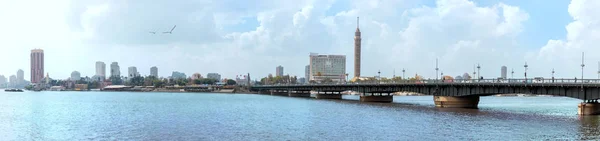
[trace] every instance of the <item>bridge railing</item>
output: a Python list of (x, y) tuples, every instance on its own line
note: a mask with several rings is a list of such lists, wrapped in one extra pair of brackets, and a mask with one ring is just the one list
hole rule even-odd
[(254, 85), (257, 86), (295, 86), (316, 85), (350, 85), (373, 84), (445, 84), (454, 83), (458, 84), (467, 83), (483, 83), (487, 84), (492, 83), (541, 83), (564, 84), (600, 84), (600, 79), (565, 79), (561, 78), (557, 79), (550, 79), (528, 78), (526, 79), (456, 79), (450, 80), (436, 79), (414, 80), (408, 80), (386, 81), (377, 80), (354, 82), (344, 82), (322, 83), (300, 84), (283, 84), (261, 85)]

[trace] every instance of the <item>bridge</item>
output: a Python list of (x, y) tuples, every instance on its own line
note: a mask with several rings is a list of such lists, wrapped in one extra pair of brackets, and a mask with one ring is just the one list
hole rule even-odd
[(480, 96), (487, 96), (501, 94), (524, 94), (547, 95), (570, 97), (585, 101), (578, 105), (578, 113), (581, 115), (596, 115), (600, 114), (600, 105), (597, 100), (600, 99), (600, 79), (496, 79), (477, 79), (475, 80), (407, 80), (388, 82), (367, 82), (335, 84), (292, 84), (251, 86), (251, 90), (262, 94), (281, 95), (296, 97), (310, 97), (310, 92), (316, 92), (315, 98), (320, 99), (341, 99), (342, 92), (347, 91), (354, 91), (360, 93), (360, 102), (392, 102), (393, 98), (392, 93), (399, 92), (411, 92), (434, 96), (434, 102), (436, 107), (445, 108), (477, 108)]

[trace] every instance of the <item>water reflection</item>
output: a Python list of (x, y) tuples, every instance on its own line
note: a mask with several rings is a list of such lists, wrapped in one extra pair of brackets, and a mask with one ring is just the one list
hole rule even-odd
[(578, 117), (576, 113), (578, 100), (555, 97), (538, 98), (502, 97), (481, 97), (480, 109), (435, 108), (432, 96), (404, 96), (394, 97), (394, 103), (366, 103), (358, 101), (358, 96), (344, 96), (342, 100), (327, 100), (308, 98), (296, 98), (281, 96), (241, 94), (231, 95), (218, 94), (162, 93), (118, 93), (92, 92), (88, 93), (72, 92), (45, 92), (13, 95), (0, 92), (0, 97), (4, 98), (0, 105), (0, 126), (0, 138), (8, 140), (266, 140), (430, 140), (580, 140), (599, 140), (599, 116)]
[(580, 139), (583, 140), (600, 140), (600, 116), (579, 116), (579, 120), (580, 126), (579, 125)]

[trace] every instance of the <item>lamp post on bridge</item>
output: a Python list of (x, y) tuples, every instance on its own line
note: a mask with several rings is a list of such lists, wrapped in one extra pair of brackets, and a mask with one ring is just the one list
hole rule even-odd
[(378, 74), (378, 84), (380, 84), (381, 76), (380, 78), (380, 73), (381, 73), (379, 69)]
[(514, 79), (514, 69), (511, 69), (511, 79)]
[(583, 84), (583, 71), (585, 66), (584, 61), (584, 52), (582, 52), (582, 60), (581, 69), (582, 67), (581, 76), (581, 80)]
[(480, 79), (480, 74), (481, 76), (480, 72), (480, 68), (481, 68), (478, 62), (477, 67), (478, 79)]
[[(473, 71), (473, 77), (476, 77), (476, 73), (477, 75), (475, 68), (476, 70), (476, 66), (474, 64)], [(476, 80), (480, 78), (475, 78)], [(474, 79), (473, 82), (475, 82)]]
[(405, 71), (404, 67), (402, 71), (403, 75), (402, 73), (402, 79), (406, 79), (405, 76)]
[(349, 74), (348, 73), (344, 74), (346, 75), (346, 84), (348, 82), (348, 78)]
[(438, 76), (437, 75), (439, 70), (438, 65), (438, 60), (436, 57), (436, 69), (435, 67), (436, 73), (436, 82), (438, 80)]
[(526, 83), (527, 81), (527, 68), (528, 66), (526, 61), (524, 66), (525, 70), (524, 74), (525, 80)]
[(555, 79), (554, 75), (555, 71), (553, 67), (552, 72), (552, 83), (554, 83), (554, 79)]

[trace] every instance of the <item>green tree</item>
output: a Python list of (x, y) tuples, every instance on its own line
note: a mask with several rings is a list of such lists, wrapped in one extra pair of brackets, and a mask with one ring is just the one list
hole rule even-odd
[(228, 85), (236, 85), (236, 81), (231, 79), (228, 79), (226, 83)]
[(112, 85), (122, 85), (123, 83), (123, 82), (120, 76), (110, 76), (109, 80), (111, 81)]

